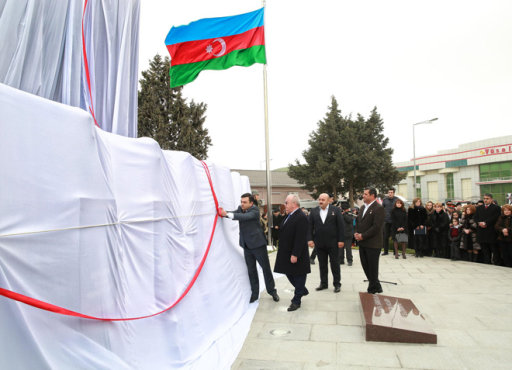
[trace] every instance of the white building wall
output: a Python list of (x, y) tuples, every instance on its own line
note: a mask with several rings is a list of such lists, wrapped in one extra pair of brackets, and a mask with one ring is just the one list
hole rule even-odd
[(461, 188), (462, 179), (467, 178), (472, 178), (472, 189), (471, 191), (473, 199), (470, 200), (475, 200), (480, 199), (480, 187), (475, 183), (479, 181), (479, 166), (468, 166), (466, 167), (460, 167), (460, 172), (454, 173), (454, 193), (456, 199), (462, 199), (462, 186)]

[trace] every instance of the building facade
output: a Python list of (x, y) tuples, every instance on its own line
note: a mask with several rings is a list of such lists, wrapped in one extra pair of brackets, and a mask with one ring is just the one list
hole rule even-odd
[(416, 158), (416, 193), (413, 185), (414, 179), (414, 161), (394, 163), (398, 170), (407, 173), (406, 178), (398, 184), (396, 193), (410, 200), (418, 196), (424, 201), (444, 202), (449, 200), (474, 202), (482, 198), (484, 193), (491, 193), (500, 205), (510, 202), (512, 191), (512, 136), (503, 136), (495, 138), (473, 142), (461, 145), (457, 149), (444, 150), (432, 155)]
[[(313, 199), (310, 194), (310, 192), (302, 188), (302, 185), (288, 175), (287, 171), (271, 171), (272, 195), (271, 204), (275, 207), (284, 203), (286, 197), (290, 194), (294, 194), (298, 196), (301, 201), (312, 201)], [(258, 191), (260, 195), (263, 205), (267, 205), (267, 195), (266, 174), (266, 170), (242, 170), (238, 169), (232, 171), (240, 173), (240, 175), (247, 176), (249, 179), (252, 191)]]

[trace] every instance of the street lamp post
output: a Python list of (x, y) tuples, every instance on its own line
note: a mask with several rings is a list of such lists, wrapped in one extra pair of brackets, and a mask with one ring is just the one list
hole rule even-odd
[(432, 119), (420, 122), (413, 124), (413, 162), (414, 180), (413, 185), (414, 191), (413, 198), (416, 198), (417, 191), (416, 174), (416, 164), (415, 143), (415, 126), (423, 124), (430, 124), (437, 120), (438, 120), (438, 118), (434, 118)]

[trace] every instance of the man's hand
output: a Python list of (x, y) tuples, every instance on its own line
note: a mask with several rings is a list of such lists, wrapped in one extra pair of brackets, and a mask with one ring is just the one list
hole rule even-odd
[(362, 234), (360, 233), (356, 233), (355, 232), (354, 237), (357, 241), (359, 241), (363, 240)]
[(314, 242), (312, 241), (308, 241), (308, 245), (310, 248), (314, 248), (315, 246)]
[(344, 247), (344, 242), (338, 242), (338, 248), (340, 248), (340, 249)]
[(293, 255), (291, 255), (290, 261), (292, 264), (297, 263), (297, 257)]
[(486, 228), (486, 226), (487, 226), (485, 222), (479, 222), (478, 225), (482, 228)]
[(504, 228), (503, 227), (502, 232), (504, 236), (508, 236), (509, 232), (508, 234), (508, 229)]
[(227, 216), (227, 212), (221, 207), (219, 207), (219, 212), (221, 216), (221, 217), (225, 217)]

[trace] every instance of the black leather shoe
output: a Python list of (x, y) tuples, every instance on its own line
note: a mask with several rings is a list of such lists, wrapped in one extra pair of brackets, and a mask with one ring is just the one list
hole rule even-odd
[(280, 298), (278, 294), (277, 295), (277, 291), (276, 291), (272, 294), (271, 295), (272, 297), (275, 302), (279, 302)]
[(345, 263), (343, 259), (340, 263), (340, 265), (344, 265)]
[(305, 296), (309, 295), (309, 292), (306, 287), (305, 291), (306, 292), (302, 295)]
[(321, 286), (319, 286), (314, 290), (319, 291), (327, 289), (327, 286), (319, 285)]
[(383, 291), (381, 287), (380, 289), (374, 290), (369, 290), (368, 293), (372, 294), (383, 293)]
[(334, 288), (334, 292), (337, 293), (341, 292), (340, 291), (340, 287), (338, 286)]
[(381, 254), (383, 255), (381, 256), (388, 255), (388, 252), (385, 252)]
[(252, 303), (256, 301), (257, 299), (258, 301), (258, 297), (251, 297), (250, 299), (250, 303)]
[(288, 312), (289, 310), (289, 312), (297, 310), (299, 307), (300, 309), (300, 305), (299, 305), (292, 303), (291, 304), (287, 309)]
[(353, 262), (349, 261), (348, 264), (348, 266), (352, 266), (353, 264)]

